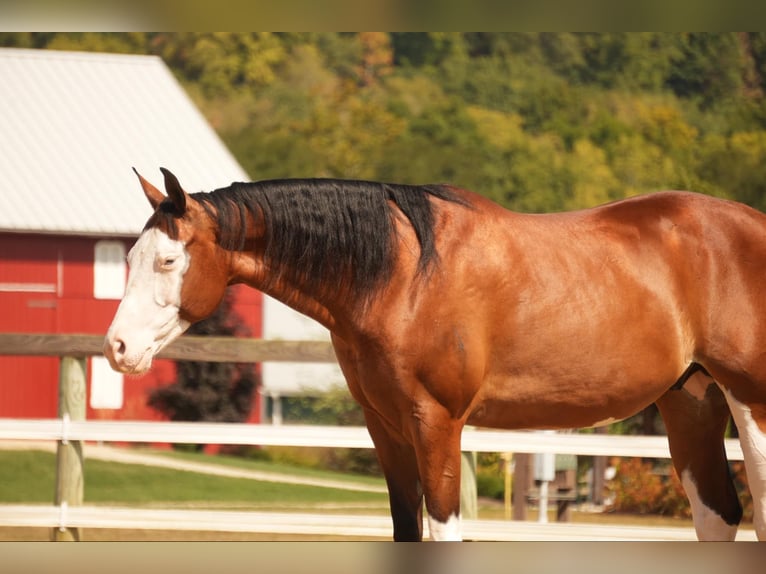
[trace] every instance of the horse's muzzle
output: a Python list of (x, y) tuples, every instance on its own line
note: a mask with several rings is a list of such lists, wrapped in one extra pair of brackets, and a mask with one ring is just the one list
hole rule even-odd
[(103, 349), (104, 355), (107, 359), (111, 367), (116, 371), (127, 374), (141, 374), (149, 370), (152, 363), (153, 353), (151, 349), (147, 349), (142, 353), (128, 353), (127, 345), (122, 339), (110, 333), (106, 336)]

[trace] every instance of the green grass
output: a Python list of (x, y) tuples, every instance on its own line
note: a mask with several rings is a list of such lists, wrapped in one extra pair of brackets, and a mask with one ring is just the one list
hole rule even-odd
[(37, 451), (0, 451), (0, 503), (36, 503), (41, 502), (52, 503), (54, 494), (56, 465), (55, 455), (49, 453)]
[[(191, 472), (86, 459), (84, 499), (86, 504), (157, 505), (166, 504), (192, 504), (196, 506), (275, 508), (328, 503), (384, 505), (387, 499), (385, 494), (351, 491), (347, 490), (214, 476)], [(56, 461), (54, 454), (40, 451), (0, 451), (0, 503), (53, 503)], [(279, 472), (287, 472), (287, 466), (278, 465)], [(321, 473), (322, 475), (337, 478), (337, 473)], [(230, 466), (234, 461), (226, 461)]]

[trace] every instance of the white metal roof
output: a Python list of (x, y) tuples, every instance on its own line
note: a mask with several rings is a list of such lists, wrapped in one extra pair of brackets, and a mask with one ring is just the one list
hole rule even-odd
[(161, 165), (173, 171), (188, 192), (207, 191), (249, 178), (159, 57), (150, 56), (85, 53), (44, 50), (0, 49), (0, 231), (57, 233), (61, 234), (138, 235), (151, 212), (131, 167), (135, 168), (162, 189)]

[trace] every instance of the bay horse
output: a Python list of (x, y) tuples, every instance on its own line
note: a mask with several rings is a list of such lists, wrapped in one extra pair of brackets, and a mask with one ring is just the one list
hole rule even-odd
[(173, 173), (163, 168), (165, 193), (135, 172), (154, 211), (128, 256), (130, 270), (125, 294), (106, 336), (104, 352), (114, 369), (129, 374), (149, 370), (154, 355), (191, 325), (213, 313), (229, 284), (244, 283), (268, 294), (328, 327), (338, 360), (354, 399), (360, 403), (387, 483), (395, 540), (422, 540), (424, 500), (432, 540), (461, 539), (459, 499), (461, 431), (465, 424), (512, 429), (589, 427), (625, 418), (656, 402), (665, 423), (674, 464), (690, 502), (698, 538), (733, 540), (742, 515), (722, 441), (731, 413), (740, 433), (759, 540), (766, 537), (766, 298), (759, 286), (766, 280), (766, 215), (741, 204), (689, 192), (657, 192), (583, 210), (551, 214), (516, 214), (475, 193), (448, 185), (419, 186), (333, 179), (300, 179), (238, 183), (207, 193), (186, 193)]

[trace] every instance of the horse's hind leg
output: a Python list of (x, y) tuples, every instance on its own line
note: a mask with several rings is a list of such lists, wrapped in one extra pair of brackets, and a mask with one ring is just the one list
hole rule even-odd
[(695, 529), (700, 540), (734, 540), (742, 514), (742, 509), (731, 477), (723, 441), (730, 413), (724, 396), (711, 378), (699, 372), (689, 379), (682, 389), (669, 391), (659, 399), (657, 403), (666, 426), (674, 466), (690, 501)]
[(368, 430), (375, 445), (376, 454), (384, 474), (388, 487), (390, 507), (393, 523), (395, 541), (422, 541), (422, 506), (423, 496), (414, 449), (388, 427), (373, 411), (364, 410)]

